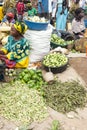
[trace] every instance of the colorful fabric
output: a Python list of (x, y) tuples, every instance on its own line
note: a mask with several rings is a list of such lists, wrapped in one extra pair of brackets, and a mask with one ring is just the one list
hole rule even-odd
[(86, 3), (86, 1), (84, 0), (80, 0), (79, 5), (79, 7), (83, 8), (84, 9), (85, 9)]
[(11, 12), (7, 13), (6, 12), (6, 16), (7, 16), (13, 19), (14, 18), (14, 14)]
[(30, 9), (32, 10), (28, 10), (28, 16), (33, 16), (37, 15), (37, 10), (34, 8)]
[(23, 15), (24, 13), (24, 7), (25, 9), (24, 4), (23, 2), (18, 2), (16, 6), (18, 15)]
[(32, 3), (27, 3), (26, 7), (27, 6), (28, 7), (32, 7)]
[[(8, 20), (6, 16), (5, 16), (2, 21), (2, 22), (6, 22), (5, 23), (9, 21)], [(12, 20), (9, 20), (10, 23), (15, 23), (15, 19), (10, 19)]]
[(8, 9), (11, 7), (12, 7), (12, 3), (14, 8), (15, 7), (16, 1), (14, 0), (5, 0), (4, 3), (3, 8), (4, 12), (4, 16), (6, 14)]
[(3, 6), (0, 6), (0, 20), (1, 22), (4, 16), (3, 11)]
[(74, 33), (78, 33), (86, 29), (85, 27), (84, 20), (85, 19), (81, 19), (81, 21), (77, 21), (76, 22), (75, 17), (72, 22), (72, 30)]
[(68, 9), (67, 8), (63, 10), (65, 11), (61, 14), (62, 10), (63, 12), (62, 5), (62, 0), (58, 0), (57, 4), (58, 2), (58, 8), (56, 16), (56, 29), (59, 30), (65, 30), (66, 28), (66, 24), (68, 13)]
[(16, 22), (14, 25), (15, 28), (19, 33), (24, 34), (27, 29), (27, 25), (26, 25), (22, 22)]
[(9, 60), (13, 61), (17, 62), (16, 63), (15, 67), (18, 68), (26, 68), (28, 66), (29, 60), (29, 41), (28, 41), (24, 38), (21, 39), (17, 41), (13, 39), (15, 38), (11, 37), (13, 36), (9, 36), (8, 41), (8, 43), (1, 49), (6, 55)]
[(16, 64), (16, 62), (2, 57), (0, 59), (5, 62), (5, 66), (9, 68), (14, 68)]
[(70, 8), (69, 12), (74, 15), (76, 9), (79, 8), (79, 3), (77, 4), (73, 2)]

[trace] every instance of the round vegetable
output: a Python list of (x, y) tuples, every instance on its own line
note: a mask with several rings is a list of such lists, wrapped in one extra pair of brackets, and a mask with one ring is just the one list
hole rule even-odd
[(47, 66), (48, 67), (59, 67), (64, 65), (68, 62), (68, 58), (63, 54), (55, 52), (53, 53), (51, 53), (45, 56), (43, 61), (43, 65)]

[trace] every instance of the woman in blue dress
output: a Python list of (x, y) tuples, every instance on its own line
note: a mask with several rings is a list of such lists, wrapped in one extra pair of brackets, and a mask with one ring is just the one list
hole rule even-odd
[(68, 13), (68, 0), (57, 0), (57, 4), (56, 17), (56, 29), (59, 30), (65, 30), (66, 28), (66, 24)]

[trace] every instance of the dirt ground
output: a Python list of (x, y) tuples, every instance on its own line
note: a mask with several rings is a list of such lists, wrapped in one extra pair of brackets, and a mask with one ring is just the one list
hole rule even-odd
[(87, 85), (87, 58), (85, 57), (78, 57), (74, 58), (70, 58), (69, 61), (70, 64), (75, 70), (82, 78), (86, 83)]
[[(78, 109), (77, 112), (78, 113), (72, 112), (68, 113), (65, 115), (55, 111), (53, 109), (49, 108), (48, 107), (49, 116), (46, 120), (39, 124), (37, 123), (32, 123), (30, 127), (33, 129), (31, 130), (47, 130), (49, 129), (51, 124), (53, 120), (59, 120), (59, 121), (61, 124), (63, 128), (63, 130), (87, 130), (87, 106), (82, 110)], [(68, 69), (64, 72), (64, 74), (58, 74), (58, 76), (63, 77), (63, 75), (64, 75), (69, 78), (71, 75), (71, 77), (75, 77), (77, 75), (74, 73), (78, 73), (77, 77), (79, 74), (80, 76), (87, 85), (87, 61), (86, 57), (75, 57), (77, 58), (73, 57), (75, 58), (69, 58), (69, 65)], [(7, 120), (2, 117), (0, 117), (0, 130), (20, 130), (16, 127), (20, 124), (16, 124), (18, 123), (16, 122), (9, 121)], [(70, 71), (71, 69), (71, 73)], [(69, 72), (69, 76), (68, 74)]]

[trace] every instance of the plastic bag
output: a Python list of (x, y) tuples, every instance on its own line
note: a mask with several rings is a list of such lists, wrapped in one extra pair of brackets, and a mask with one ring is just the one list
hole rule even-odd
[(25, 34), (24, 35), (25, 38), (28, 39), (31, 43), (31, 47), (30, 45), (31, 51), (30, 49), (30, 54), (29, 59), (30, 57), (30, 63), (37, 62), (37, 61), (41, 61), (42, 60), (44, 56), (48, 54), (50, 50), (50, 42), (52, 30), (52, 27), (49, 25), (47, 29), (47, 30), (38, 31), (34, 30), (27, 30)]

